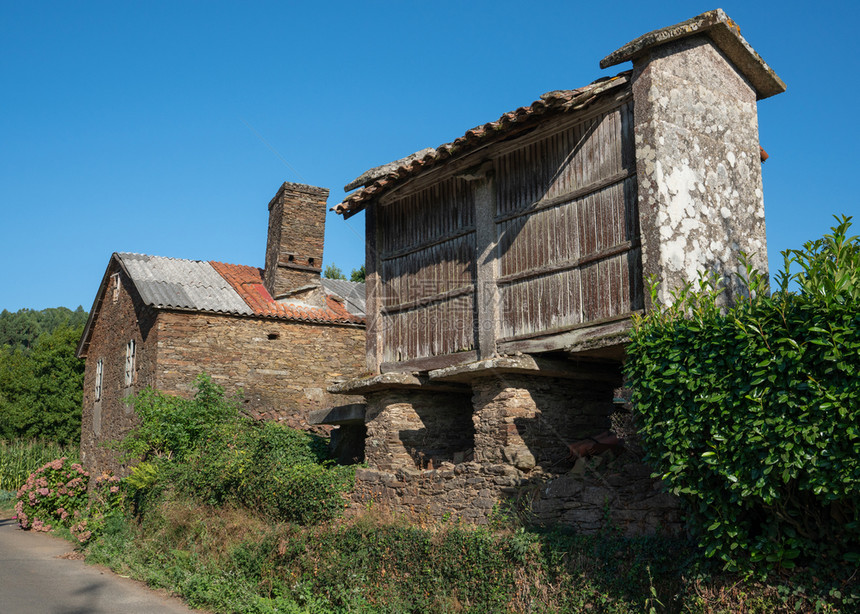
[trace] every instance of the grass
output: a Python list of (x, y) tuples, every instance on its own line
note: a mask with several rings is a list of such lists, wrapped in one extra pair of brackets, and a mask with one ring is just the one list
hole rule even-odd
[(697, 565), (698, 551), (686, 541), (662, 537), (622, 538), (610, 531), (601, 535), (583, 536), (561, 531), (539, 531), (510, 527), (475, 527), (453, 523), (422, 525), (371, 513), (335, 522), (305, 527), (262, 519), (241, 508), (203, 506), (169, 491), (144, 506), (142, 515), (134, 519), (112, 518), (102, 538), (88, 548), (88, 559), (182, 596), (193, 606), (220, 612), (437, 612), (441, 613), (494, 612), (596, 612), (620, 614), (646, 612), (684, 612), (708, 614), (727, 612), (856, 612), (858, 585), (849, 568), (836, 570), (829, 576), (816, 576), (808, 570), (793, 571), (791, 576), (752, 577), (709, 572)]

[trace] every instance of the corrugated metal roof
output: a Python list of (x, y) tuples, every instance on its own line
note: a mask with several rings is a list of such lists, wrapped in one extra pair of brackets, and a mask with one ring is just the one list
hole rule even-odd
[(366, 311), (365, 284), (346, 280), (323, 278), (321, 281), (323, 287), (327, 293), (335, 295), (343, 299), (345, 307), (349, 313), (356, 316), (365, 317)]
[(231, 285), (207, 262), (128, 253), (118, 253), (117, 257), (133, 281), (144, 302), (152, 307), (182, 309), (248, 315), (252, 315), (253, 311)]

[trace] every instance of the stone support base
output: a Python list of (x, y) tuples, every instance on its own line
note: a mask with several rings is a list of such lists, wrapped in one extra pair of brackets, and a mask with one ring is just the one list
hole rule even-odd
[(481, 378), (472, 383), (474, 412), (473, 417), (475, 432), (475, 461), (491, 463), (510, 463), (519, 470), (528, 471), (537, 466), (549, 467), (562, 461), (568, 454), (568, 443), (610, 428), (609, 417), (613, 409), (611, 384), (551, 378), (506, 375)]
[(384, 391), (369, 393), (367, 398), (365, 459), (370, 466), (380, 470), (393, 471), (400, 469), (414, 470), (431, 468), (445, 462), (460, 460), (471, 454), (474, 440), (469, 399), (465, 394), (404, 389), (390, 389)]
[(535, 470), (525, 473), (507, 464), (468, 462), (455, 465), (445, 463), (438, 470), (381, 472), (373, 469), (358, 469), (356, 475), (356, 486), (353, 492), (353, 514), (374, 506), (420, 521), (459, 520), (475, 524), (486, 524), (495, 510), (505, 509), (516, 512), (527, 522), (548, 526), (560, 524), (585, 534), (611, 529), (628, 536), (659, 533), (680, 534), (683, 529), (679, 514), (677, 498), (664, 492), (660, 483), (650, 478), (650, 469), (628, 453), (614, 460), (606, 458), (590, 459), (576, 470), (561, 475)]

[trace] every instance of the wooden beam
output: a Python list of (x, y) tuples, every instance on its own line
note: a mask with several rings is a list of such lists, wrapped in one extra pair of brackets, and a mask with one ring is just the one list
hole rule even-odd
[(383, 305), (381, 308), (381, 313), (386, 314), (390, 314), (413, 309), (417, 307), (426, 306), (436, 302), (439, 302), (465, 295), (472, 294), (475, 290), (474, 286), (469, 285), (428, 296), (421, 297), (402, 303), (391, 305)]
[(366, 317), (366, 369), (372, 373), (378, 373), (382, 359), (382, 334), (380, 306), (381, 298), (381, 285), (379, 277), (378, 230), (378, 214), (373, 206), (366, 211), (366, 256), (365, 260), (366, 272), (366, 305), (365, 309)]
[(512, 338), (499, 342), (499, 351), (509, 354), (517, 352), (530, 353), (536, 353), (563, 350), (572, 353), (586, 349), (594, 350), (598, 347), (606, 347), (626, 344), (628, 340), (627, 333), (632, 325), (630, 320), (631, 314), (640, 312), (632, 312), (603, 320), (557, 329), (554, 335), (548, 331), (540, 331), (540, 338)]
[(501, 285), (513, 283), (522, 280), (581, 267), (592, 262), (612, 257), (626, 252), (640, 245), (640, 241), (638, 239), (631, 241), (626, 241), (593, 253), (578, 258), (555, 263), (534, 268), (504, 276), (498, 278), (497, 282)]
[(458, 231), (436, 239), (395, 251), (389, 252), (384, 252), (380, 254), (380, 261), (387, 261), (398, 258), (427, 249), (434, 246), (462, 237), (475, 232), (475, 228), (470, 226), (458, 229)]
[(499, 269), (498, 246), (498, 235), (496, 225), (493, 220), (497, 204), (496, 181), (492, 170), (485, 172), (484, 178), (477, 183), (475, 194), (476, 245), (476, 299), (475, 306), (476, 318), (475, 323), (478, 354), (479, 358), (487, 358), (496, 354), (496, 340), (500, 333), (500, 297), (496, 281)]
[(471, 362), (477, 360), (477, 351), (468, 351), (451, 354), (414, 359), (398, 362), (381, 363), (381, 373), (428, 371)]

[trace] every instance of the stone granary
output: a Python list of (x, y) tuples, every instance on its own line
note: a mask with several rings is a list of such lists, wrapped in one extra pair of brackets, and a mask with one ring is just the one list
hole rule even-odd
[(364, 371), (364, 284), (321, 278), (327, 189), (285, 182), (269, 205), (269, 227), (264, 268), (115, 252), (110, 259), (76, 354), (86, 359), (84, 384), (81, 450), (84, 463), (93, 470), (119, 469), (115, 454), (100, 444), (120, 438), (137, 420), (125, 398), (149, 385), (169, 394), (192, 396), (196, 376), (204, 371), (230, 393), (242, 389), (245, 412), (260, 419), (281, 420), (293, 427), (308, 428), (307, 413), (330, 405), (331, 395), (324, 389), (333, 378), (352, 377)]
[(738, 290), (738, 255), (744, 250), (762, 272), (767, 269), (757, 101), (784, 91), (784, 84), (741, 36), (738, 26), (718, 9), (673, 26), (646, 34), (604, 58), (602, 68), (632, 61), (632, 68), (577, 89), (548, 92), (537, 101), (469, 131), (454, 141), (369, 171), (345, 188), (353, 191), (334, 209), (345, 217), (366, 210), (367, 272), (367, 368), (372, 375), (332, 385), (331, 392), (366, 396), (366, 411), (331, 417), (330, 422), (366, 425), (366, 469), (358, 470), (358, 499), (379, 501), (395, 510), (438, 518), (446, 514), (482, 523), (499, 500), (514, 499), (539, 520), (593, 532), (609, 520), (631, 534), (679, 527), (674, 497), (664, 493), (634, 452), (578, 462), (570, 445), (610, 430), (631, 317), (653, 308), (645, 286), (652, 277), (660, 282), (660, 299), (704, 270), (724, 277), (730, 299)]

